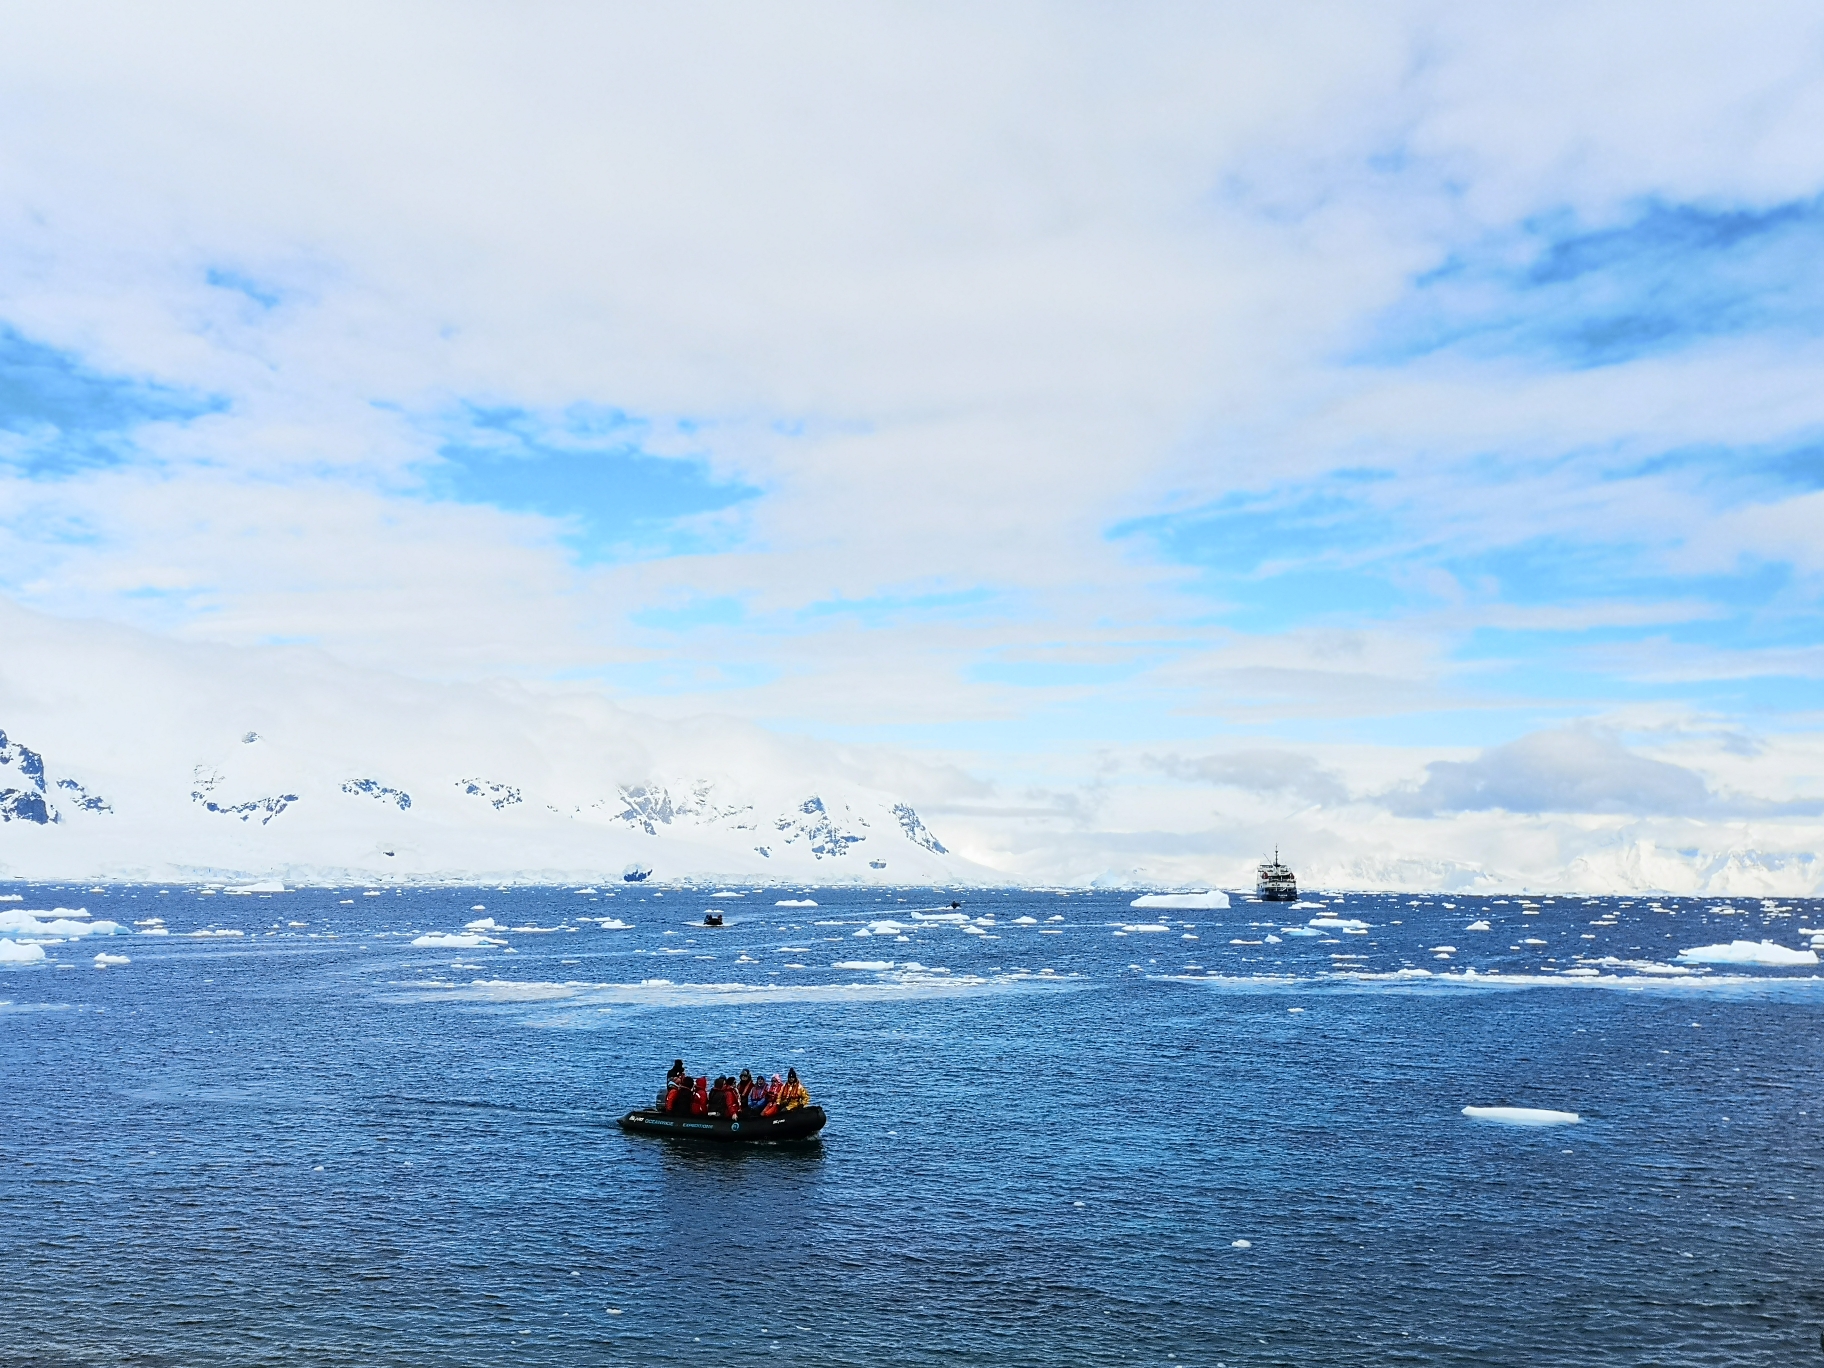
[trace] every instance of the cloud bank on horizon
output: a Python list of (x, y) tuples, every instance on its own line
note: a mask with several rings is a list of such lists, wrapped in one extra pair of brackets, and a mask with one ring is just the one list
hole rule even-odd
[(996, 9), (807, 6), (755, 11), (322, 6), (292, 11), (70, 4), (16, 20), (0, 68), (0, 594), (38, 614), (124, 623), (181, 642), (312, 648), (364, 670), (590, 689), (660, 717), (714, 713), (904, 761), (922, 811), (974, 860), (1034, 877), (1229, 875), (1277, 836), (1297, 860), (1393, 882), (1505, 876), (1822, 892), (1824, 434), (1824, 17), (1805, 5), (1546, 5), (1508, 14), (1446, 6)]

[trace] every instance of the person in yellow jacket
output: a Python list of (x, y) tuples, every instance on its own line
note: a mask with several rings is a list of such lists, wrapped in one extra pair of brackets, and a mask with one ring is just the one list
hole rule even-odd
[(790, 1068), (781, 1090), (778, 1105), (779, 1110), (786, 1111), (801, 1109), (811, 1103), (808, 1091), (797, 1075), (795, 1068)]

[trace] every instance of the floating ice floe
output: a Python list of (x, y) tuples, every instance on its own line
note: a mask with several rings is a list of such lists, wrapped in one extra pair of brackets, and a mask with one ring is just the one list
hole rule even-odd
[(1135, 924), (1120, 924), (1119, 928), (1122, 933), (1130, 934), (1145, 933), (1169, 933), (1172, 929), (1169, 925), (1162, 923), (1139, 923)]
[(1610, 956), (1595, 960), (1590, 963), (1608, 968), (1628, 968), (1643, 974), (1670, 976), (1689, 976), (1703, 971), (1687, 966), (1640, 960), (1628, 960)]
[(597, 923), (603, 930), (622, 930), (633, 929), (632, 925), (617, 918), (607, 917), (597, 919)]
[(1038, 919), (1031, 916), (1022, 916), (1015, 919), (1012, 924), (1017, 925), (1038, 925)]
[(861, 971), (883, 971), (893, 969), (895, 961), (840, 961), (833, 962), (831, 967), (838, 970)]
[(1169, 894), (1147, 894), (1133, 899), (1130, 905), (1135, 908), (1154, 909), (1227, 909), (1230, 905), (1227, 893), (1215, 891)]
[(33, 943), (22, 943), (8, 939), (0, 939), (0, 964), (23, 964), (41, 962), (46, 958), (43, 946)]
[(1356, 919), (1323, 916), (1310, 918), (1308, 925), (1312, 927), (1335, 930), (1364, 931), (1370, 929), (1371, 924)]
[(46, 913), (41, 910), (7, 909), (0, 912), (0, 937), (25, 937), (67, 939), (95, 935), (129, 934), (128, 928), (109, 920), (91, 920), (86, 909), (71, 909), (58, 907)]
[(465, 924), (465, 930), (479, 932), (494, 930), (502, 930), (506, 929), (492, 917), (488, 917), (471, 921)]
[(93, 960), (94, 968), (103, 969), (113, 966), (122, 966), (130, 963), (130, 957), (123, 955), (113, 955), (103, 952), (96, 955)]
[(267, 880), (238, 885), (224, 886), (221, 891), (225, 894), (234, 895), (273, 894), (286, 892), (286, 886), (279, 880)]
[(783, 899), (775, 902), (775, 907), (817, 907), (818, 903), (811, 899)]
[(717, 891), (710, 896), (715, 899), (735, 899), (747, 897), (746, 892), (731, 891)]
[(1679, 959), (1697, 963), (1777, 966), (1817, 965), (1819, 961), (1817, 951), (1794, 949), (1768, 941), (1737, 940), (1727, 944), (1718, 944), (1685, 949), (1679, 952)]
[(1460, 1113), (1471, 1119), (1525, 1127), (1547, 1127), (1581, 1123), (1581, 1116), (1574, 1112), (1534, 1108), (1503, 1106), (1486, 1107), (1464, 1106)]
[(1305, 926), (1281, 927), (1281, 935), (1296, 937), (1316, 937), (1321, 936), (1325, 933), (1319, 929)]
[(507, 943), (481, 934), (467, 933), (428, 933), (413, 939), (410, 943), (413, 947), (428, 948), (477, 948), (485, 946), (500, 946)]
[(1491, 924), (1485, 920), (1479, 920), (1468, 925), (1464, 928), (1466, 931), (1477, 932), (1488, 932), (1492, 930)]

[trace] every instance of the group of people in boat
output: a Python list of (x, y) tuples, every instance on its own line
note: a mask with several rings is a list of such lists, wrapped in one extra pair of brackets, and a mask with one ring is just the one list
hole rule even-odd
[(668, 1070), (665, 1089), (658, 1096), (658, 1107), (663, 1112), (733, 1119), (754, 1115), (771, 1116), (800, 1109), (810, 1104), (810, 1095), (792, 1067), (783, 1079), (776, 1073), (769, 1078), (744, 1068), (739, 1076), (693, 1077), (679, 1059)]

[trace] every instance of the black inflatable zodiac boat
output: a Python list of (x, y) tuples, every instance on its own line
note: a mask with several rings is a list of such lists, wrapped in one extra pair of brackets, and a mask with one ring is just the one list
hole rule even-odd
[(631, 1111), (619, 1121), (621, 1128), (631, 1133), (663, 1135), (730, 1143), (761, 1143), (809, 1140), (816, 1137), (826, 1123), (827, 1117), (822, 1107), (813, 1105), (769, 1116), (750, 1114), (734, 1119), (723, 1116), (698, 1116), (645, 1109)]

